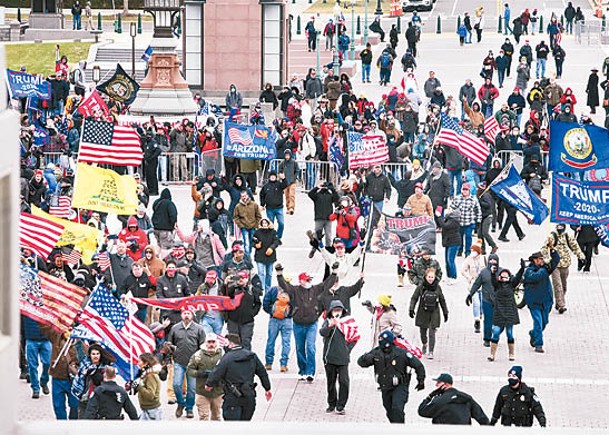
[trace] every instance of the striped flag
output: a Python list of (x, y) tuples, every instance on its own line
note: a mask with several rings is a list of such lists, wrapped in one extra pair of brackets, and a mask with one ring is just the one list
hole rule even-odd
[(81, 309), (84, 299), (88, 293), (86, 289), (80, 288), (61, 279), (23, 265), (21, 265), (20, 274), (20, 313), (44, 325), (47, 325), (62, 334), (70, 328)]
[(497, 135), (500, 131), (500, 127), (497, 121), (493, 115), (485, 120), (484, 125), (484, 130), (485, 136), (491, 143), (495, 144), (495, 139)]
[(103, 252), (98, 255), (98, 264), (100, 268), (101, 271), (103, 272), (110, 268), (111, 267), (111, 263), (110, 258), (108, 252)]
[(246, 125), (244, 130), (234, 127), (228, 127), (228, 135), (229, 139), (232, 144), (236, 144), (237, 143), (245, 146), (252, 145), (253, 141), (248, 128)]
[(78, 319), (80, 324), (72, 331), (72, 337), (86, 340), (99, 342), (117, 358), (117, 365), (122, 376), (126, 376), (126, 380), (132, 380), (137, 371), (132, 367), (138, 364), (139, 355), (145, 352), (153, 352), (155, 347), (155, 339), (149, 328), (126, 309), (106, 288), (103, 284), (98, 284), (84, 310)]
[(79, 162), (115, 165), (118, 166), (140, 166), (143, 156), (141, 145), (141, 140), (136, 130), (128, 126), (115, 125), (111, 122), (93, 120), (89, 119), (84, 121), (83, 128), (78, 157)]
[(62, 259), (67, 263), (71, 265), (78, 265), (79, 262), (82, 256), (81, 252), (77, 249), (73, 248), (67, 248), (70, 250), (66, 252), (66, 250), (62, 249), (61, 251)]
[(347, 343), (356, 343), (361, 337), (359, 333), (359, 328), (355, 321), (354, 317), (350, 316), (346, 316), (338, 319), (337, 327), (343, 334)]
[(388, 149), (384, 135), (372, 133), (368, 133), (364, 135), (356, 132), (349, 131), (347, 134), (348, 149), (349, 165), (349, 169), (366, 168), (389, 161)]
[(57, 205), (51, 205), (49, 208), (49, 214), (61, 218), (65, 219), (69, 219), (70, 214), (71, 210), (71, 198), (68, 196), (59, 196), (57, 201)]
[(397, 346), (402, 348), (411, 353), (420, 360), (422, 357), (422, 353), (421, 349), (416, 346), (412, 345), (408, 340), (401, 336), (399, 336), (394, 339), (394, 344)]
[(20, 238), (20, 243), (21, 247), (28, 248), (35, 252), (46, 260), (53, 249), (61, 237), (64, 230), (64, 226), (47, 219), (23, 212), (22, 211), (19, 224)]
[(460, 127), (457, 122), (443, 113), (441, 115), (441, 127), (437, 137), (438, 142), (445, 145), (456, 149), (464, 156), (478, 164), (483, 165), (489, 154), (489, 150), (483, 140), (477, 137)]

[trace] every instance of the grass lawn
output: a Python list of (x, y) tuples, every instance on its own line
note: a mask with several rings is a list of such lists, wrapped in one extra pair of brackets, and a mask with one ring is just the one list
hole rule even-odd
[[(333, 14), (333, 9), (335, 4), (335, 0), (326, 0), (326, 4), (321, 0), (314, 0), (312, 5), (308, 7), (304, 13), (307, 14), (313, 13), (326, 14)], [(365, 10), (365, 0), (356, 0), (354, 14), (364, 14)], [(347, 14), (351, 14), (351, 0), (342, 0), (341, 2), (343, 14), (347, 19)], [(377, 0), (368, 0), (368, 12), (369, 16), (373, 16), (377, 4)], [(388, 15), (390, 7), (390, 0), (383, 0), (381, 3), (384, 15)], [(291, 3), (291, 0), (287, 1)], [(346, 4), (348, 7), (344, 7)]]
[[(33, 73), (44, 74), (46, 77), (55, 71), (55, 43), (33, 43), (29, 44), (6, 44), (5, 46), (7, 65), (8, 69), (19, 70), (20, 66), (25, 65), (29, 73)], [(68, 62), (71, 67), (81, 60), (87, 58), (89, 49), (93, 42), (70, 42), (60, 44), (61, 55), (66, 55), (68, 58)]]

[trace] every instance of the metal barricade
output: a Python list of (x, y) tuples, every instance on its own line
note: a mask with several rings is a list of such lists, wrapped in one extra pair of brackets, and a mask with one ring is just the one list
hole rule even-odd
[(199, 163), (199, 156), (194, 152), (168, 152), (162, 153), (159, 157), (158, 170), (157, 175), (160, 182), (168, 184), (189, 184), (195, 176), (201, 175), (201, 167)]
[(575, 40), (581, 45), (588, 45), (607, 44), (609, 41), (609, 28), (601, 22), (597, 21), (590, 21), (586, 22), (580, 21), (575, 23)]
[[(297, 185), (298, 189), (302, 191), (309, 191), (321, 181), (326, 181), (331, 182), (336, 187), (340, 181), (340, 171), (337, 171), (335, 165), (331, 162), (326, 161), (304, 160), (297, 159), (296, 162), (298, 165), (300, 173), (300, 179)], [(261, 184), (265, 183), (268, 179), (268, 175), (270, 171), (274, 171), (279, 172), (280, 165), (283, 159), (273, 159), (265, 163), (262, 174), (261, 180)]]
[(410, 173), (412, 167), (411, 163), (385, 163), (382, 165), (383, 171), (387, 174), (391, 174), (396, 181), (399, 181), (409, 176), (409, 171)]

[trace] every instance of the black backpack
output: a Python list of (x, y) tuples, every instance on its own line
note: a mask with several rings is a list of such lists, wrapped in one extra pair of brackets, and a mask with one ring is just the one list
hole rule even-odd
[(437, 308), (439, 300), (439, 296), (436, 291), (432, 291), (426, 290), (423, 294), (421, 298), (421, 304), (424, 311), (431, 312), (435, 311)]

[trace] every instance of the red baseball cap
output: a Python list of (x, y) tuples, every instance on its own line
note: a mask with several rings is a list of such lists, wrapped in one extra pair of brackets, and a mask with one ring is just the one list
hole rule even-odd
[(245, 270), (240, 270), (237, 274), (238, 277), (241, 278), (249, 278), (249, 271)]
[(298, 278), (300, 282), (301, 281), (303, 280), (310, 281), (312, 280), (312, 277), (306, 272), (302, 272), (304, 273), (299, 274)]

